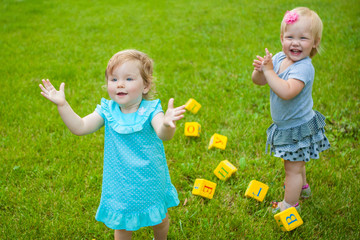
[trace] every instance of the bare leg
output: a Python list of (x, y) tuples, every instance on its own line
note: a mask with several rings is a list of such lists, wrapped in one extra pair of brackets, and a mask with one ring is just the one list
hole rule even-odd
[(304, 164), (302, 175), (303, 182), (303, 186), (307, 184), (306, 177), (306, 169)]
[[(285, 170), (286, 174), (285, 185), (285, 195), (284, 199), (288, 204), (293, 205), (297, 203), (299, 199), (303, 184), (303, 174), (305, 166), (305, 162), (301, 161), (302, 162), (293, 162), (285, 160), (284, 163)], [(280, 207), (281, 211), (286, 210), (282, 206), (281, 204)]]
[(114, 240), (131, 240), (132, 236), (132, 231), (120, 230), (115, 230), (114, 236)]
[(155, 240), (166, 240), (167, 238), (169, 227), (169, 216), (167, 212), (166, 216), (160, 224), (153, 226), (154, 236)]

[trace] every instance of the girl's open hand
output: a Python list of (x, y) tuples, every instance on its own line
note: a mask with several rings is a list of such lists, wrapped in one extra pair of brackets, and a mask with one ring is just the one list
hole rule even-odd
[(253, 63), (254, 69), (255, 70), (261, 72), (262, 72), (261, 65), (262, 67), (262, 63), (264, 60), (265, 59), (260, 56), (257, 56), (257, 59), (254, 59)]
[(61, 83), (59, 90), (58, 92), (48, 79), (46, 80), (42, 79), (43, 85), (39, 83), (39, 87), (40, 87), (42, 91), (41, 94), (46, 98), (57, 105), (61, 106), (65, 104), (66, 101), (65, 96), (64, 90), (65, 86), (65, 83)]
[(271, 70), (273, 69), (272, 56), (272, 54), (267, 50), (269, 49), (265, 48), (266, 55), (264, 56), (261, 66), (262, 71)]
[(168, 103), (168, 108), (165, 114), (164, 119), (164, 125), (167, 127), (175, 128), (176, 127), (175, 122), (183, 118), (185, 116), (182, 114), (186, 112), (185, 107), (185, 105), (184, 105), (174, 108), (174, 100), (175, 99), (171, 98)]

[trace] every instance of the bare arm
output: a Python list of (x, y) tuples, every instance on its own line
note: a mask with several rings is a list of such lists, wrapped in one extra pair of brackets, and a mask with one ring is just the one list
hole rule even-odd
[(176, 108), (174, 108), (174, 100), (175, 99), (171, 98), (168, 104), (168, 108), (165, 114), (161, 112), (155, 115), (151, 122), (154, 129), (160, 139), (164, 141), (170, 140), (174, 136), (176, 128), (175, 122), (183, 118), (184, 117), (183, 113), (185, 113), (185, 105), (180, 106)]
[(103, 126), (104, 122), (103, 118), (96, 112), (91, 113), (83, 118), (79, 117), (73, 110), (66, 100), (64, 91), (65, 85), (64, 83), (61, 84), (59, 91), (55, 89), (49, 80), (43, 80), (43, 85), (39, 85), (42, 91), (41, 94), (46, 98), (56, 104), (60, 115), (65, 124), (73, 134), (78, 135), (85, 135), (94, 132)]
[(269, 49), (265, 49), (266, 53), (266, 56), (265, 56), (261, 67), (264, 75), (268, 84), (277, 96), (284, 100), (289, 100), (297, 96), (305, 86), (304, 82), (301, 81), (296, 79), (288, 79), (287, 81), (278, 77), (278, 75), (274, 72), (273, 68), (273, 64), (271, 58), (272, 57), (268, 50)]
[(261, 67), (263, 60), (263, 58), (259, 56), (256, 57), (259, 59), (255, 59), (253, 62), (254, 70), (252, 74), (252, 80), (254, 84), (261, 85), (266, 85), (267, 83), (266, 79), (262, 70)]

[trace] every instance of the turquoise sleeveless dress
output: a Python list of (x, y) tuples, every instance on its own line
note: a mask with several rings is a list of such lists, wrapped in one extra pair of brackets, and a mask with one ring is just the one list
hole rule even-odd
[(158, 137), (151, 124), (152, 118), (158, 113), (162, 111), (160, 100), (155, 100), (151, 101), (143, 100), (137, 112), (123, 115), (118, 104), (111, 100), (101, 99), (101, 105), (97, 106), (96, 111), (104, 118), (105, 126), (104, 163), (102, 189), (100, 204), (95, 219), (102, 222), (111, 229), (134, 231), (142, 227), (153, 226), (161, 223), (166, 216), (168, 208), (176, 206), (179, 204), (178, 194), (171, 182), (165, 155), (163, 143)]

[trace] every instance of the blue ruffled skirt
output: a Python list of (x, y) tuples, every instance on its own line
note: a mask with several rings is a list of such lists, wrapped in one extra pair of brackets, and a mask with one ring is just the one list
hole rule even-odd
[(266, 153), (269, 145), (270, 145), (270, 154), (274, 153), (274, 156), (279, 157), (285, 160), (294, 161), (302, 161), (309, 162), (311, 158), (314, 159), (319, 159), (319, 153), (330, 148), (330, 144), (325, 134), (325, 117), (320, 113), (314, 110), (315, 114), (314, 117), (309, 121), (296, 127), (285, 129), (279, 129), (277, 125), (273, 123), (267, 130), (267, 134)]

